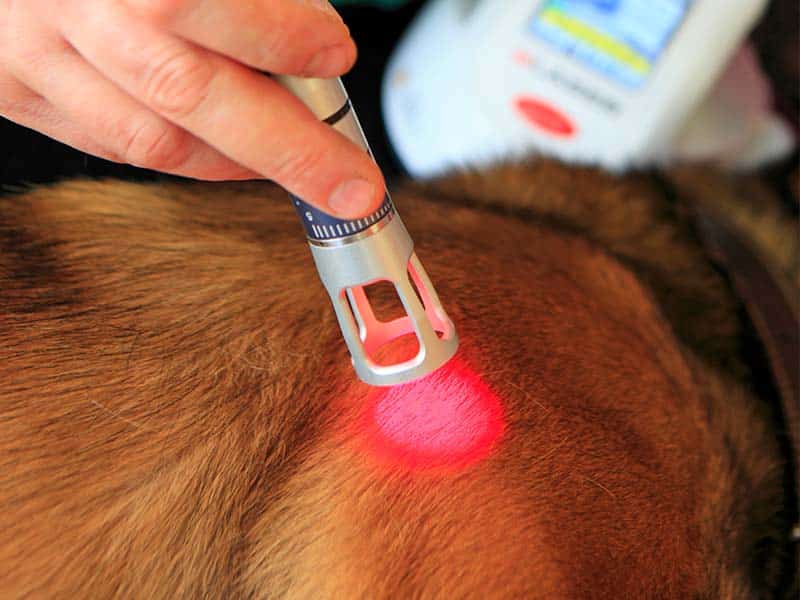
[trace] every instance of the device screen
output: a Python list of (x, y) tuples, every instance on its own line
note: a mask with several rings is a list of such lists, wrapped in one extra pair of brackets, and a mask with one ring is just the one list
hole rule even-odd
[(691, 0), (545, 0), (530, 23), (530, 32), (611, 78), (633, 88), (640, 86), (646, 80), (673, 33), (679, 25), (686, 13)]

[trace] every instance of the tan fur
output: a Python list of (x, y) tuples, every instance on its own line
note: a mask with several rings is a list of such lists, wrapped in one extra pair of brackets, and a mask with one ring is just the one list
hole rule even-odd
[[(363, 442), (362, 413), (375, 389), (356, 382), (328, 302), (283, 191), (267, 185), (140, 185), (115, 182), (73, 182), (0, 199), (0, 593), (3, 597), (480, 598), (624, 598), (753, 597), (779, 580), (783, 461), (757, 399), (748, 392), (736, 301), (660, 188), (644, 177), (621, 179), (544, 162), (397, 190), (395, 198), (426, 266), (463, 338), (459, 356), (502, 398), (507, 430), (486, 460), (454, 473), (412, 472), (374, 456)], [(765, 545), (767, 572), (754, 572), (754, 551), (763, 536)]]

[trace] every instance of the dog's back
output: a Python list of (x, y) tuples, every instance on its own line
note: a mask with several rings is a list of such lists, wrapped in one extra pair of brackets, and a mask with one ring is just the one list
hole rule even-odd
[[(779, 453), (743, 384), (747, 370), (735, 359), (737, 312), (721, 281), (643, 181), (624, 182), (546, 164), (397, 194), (395, 198), (462, 339), (457, 359), (419, 384), (391, 390), (370, 388), (356, 381), (325, 295), (284, 194), (271, 186), (164, 185), (76, 182), (0, 199), (0, 565), (3, 596), (79, 597), (565, 597), (749, 597), (779, 582), (776, 536), (784, 503)], [(465, 206), (477, 203), (515, 207), (514, 217)]]

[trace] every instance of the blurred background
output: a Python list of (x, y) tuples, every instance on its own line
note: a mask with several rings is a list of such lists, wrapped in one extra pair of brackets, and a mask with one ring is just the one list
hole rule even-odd
[[(389, 55), (402, 33), (423, 4), (425, 0), (340, 0), (337, 5), (359, 48), (359, 59), (354, 69), (345, 78), (345, 83), (377, 159), (389, 178), (402, 172), (389, 147), (380, 112), (380, 88), (383, 71)], [(140, 169), (109, 162), (67, 147), (44, 136), (0, 118), (0, 185), (48, 182), (71, 176), (112, 177), (150, 180), (169, 177)], [(800, 41), (800, 5), (794, 0), (773, 0), (761, 22), (751, 36), (764, 69), (773, 82), (776, 108), (798, 131), (800, 110)], [(796, 210), (800, 176), (797, 169), (797, 154), (790, 159), (770, 170), (772, 179), (791, 209)]]

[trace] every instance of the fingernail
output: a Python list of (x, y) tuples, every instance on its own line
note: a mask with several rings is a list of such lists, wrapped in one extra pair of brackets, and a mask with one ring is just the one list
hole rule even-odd
[(346, 218), (355, 218), (363, 216), (369, 209), (373, 202), (375, 195), (375, 186), (368, 181), (361, 179), (353, 179), (338, 185), (328, 200), (328, 205), (334, 213), (338, 216)]
[(323, 49), (319, 51), (310, 59), (305, 68), (303, 74), (307, 76), (324, 77), (331, 77), (343, 74), (350, 66), (350, 61), (347, 49), (344, 45), (335, 45)]

